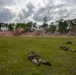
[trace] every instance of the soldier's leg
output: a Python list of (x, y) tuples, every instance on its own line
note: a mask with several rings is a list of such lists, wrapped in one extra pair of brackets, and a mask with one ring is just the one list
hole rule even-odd
[(37, 59), (33, 58), (32, 63), (36, 64), (38, 67), (40, 64)]
[(40, 57), (38, 60), (39, 63), (41, 63), (45, 65), (51, 66), (51, 64), (50, 63), (46, 61), (41, 59)]

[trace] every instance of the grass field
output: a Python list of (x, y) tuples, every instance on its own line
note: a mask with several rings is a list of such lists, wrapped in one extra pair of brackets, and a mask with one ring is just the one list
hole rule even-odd
[[(76, 52), (62, 51), (64, 50), (59, 49), (59, 47), (65, 45), (63, 46), (67, 46), (73, 49), (76, 49), (76, 37), (0, 37), (0, 75), (76, 75)], [(30, 61), (27, 59), (28, 55), (28, 52), (32, 51), (33, 51), (40, 54), (42, 58), (46, 60), (47, 61), (48, 61), (53, 65), (51, 66), (41, 65), (38, 67)], [(64, 44), (69, 40), (74, 43), (71, 45)]]

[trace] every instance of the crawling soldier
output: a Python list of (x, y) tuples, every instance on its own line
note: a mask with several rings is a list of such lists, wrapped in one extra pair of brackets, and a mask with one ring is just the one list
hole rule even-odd
[(72, 42), (71, 41), (67, 41), (66, 44), (72, 44)]
[(32, 61), (32, 62), (38, 66), (41, 64), (44, 64), (50, 66), (52, 65), (48, 62), (44, 60), (42, 60), (40, 55), (35, 53), (32, 51), (29, 53), (27, 54), (29, 54), (28, 59)]
[(60, 49), (67, 51), (74, 52), (76, 52), (76, 50), (72, 49), (70, 49), (70, 48), (65, 46), (61, 46)]

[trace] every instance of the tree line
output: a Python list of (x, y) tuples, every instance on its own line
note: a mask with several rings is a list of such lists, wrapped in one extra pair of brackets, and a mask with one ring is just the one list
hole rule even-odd
[(17, 24), (13, 23), (0, 23), (0, 30), (1, 32), (3, 27), (4, 29), (4, 27), (9, 31), (13, 31), (19, 28), (23, 28), (25, 31), (26, 32), (40, 31), (45, 31), (43, 32), (48, 33), (49, 32), (53, 34), (55, 32), (59, 32), (61, 34), (66, 34), (70, 31), (75, 31), (76, 29), (76, 19), (67, 20), (61, 19), (56, 21), (52, 21), (49, 25), (48, 22), (47, 17), (45, 17), (44, 16), (42, 25), (37, 25), (37, 23), (32, 21), (31, 21), (27, 23), (15, 23)]

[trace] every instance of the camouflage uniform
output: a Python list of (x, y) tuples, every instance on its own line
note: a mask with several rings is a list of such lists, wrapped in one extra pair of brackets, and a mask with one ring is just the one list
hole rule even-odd
[(38, 66), (42, 63), (43, 64), (50, 66), (52, 65), (48, 62), (44, 60), (42, 60), (40, 55), (35, 53), (32, 51), (29, 53), (28, 59), (32, 61), (32, 62)]

